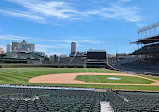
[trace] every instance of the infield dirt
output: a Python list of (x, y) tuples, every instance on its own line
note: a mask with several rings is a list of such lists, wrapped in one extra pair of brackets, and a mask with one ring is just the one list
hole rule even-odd
[[(34, 77), (30, 79), (29, 78), (29, 83), (45, 83), (60, 84), (99, 84), (114, 85), (150, 85), (159, 86), (159, 81), (152, 79), (144, 77), (131, 74), (127, 74), (115, 73), (62, 73), (60, 74), (55, 74), (45, 75)], [(75, 80), (73, 79), (75, 79), (77, 75), (113, 75), (128, 76), (137, 77), (149, 80), (154, 81), (153, 83), (149, 84), (138, 84), (122, 83), (91, 83)]]

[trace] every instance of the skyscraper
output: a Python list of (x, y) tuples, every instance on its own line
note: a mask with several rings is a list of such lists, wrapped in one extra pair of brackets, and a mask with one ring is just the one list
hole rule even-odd
[(11, 53), (12, 51), (12, 43), (8, 43), (7, 46), (7, 53)]
[(76, 53), (76, 44), (77, 43), (73, 42), (71, 44), (71, 54)]
[(35, 44), (27, 43), (24, 39), (23, 42), (14, 42), (7, 44), (7, 52), (34, 52), (35, 50)]

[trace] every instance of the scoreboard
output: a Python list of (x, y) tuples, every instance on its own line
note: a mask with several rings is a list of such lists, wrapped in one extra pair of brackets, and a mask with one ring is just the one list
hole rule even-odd
[(87, 59), (93, 59), (100, 60), (104, 60), (105, 59), (106, 61), (106, 51), (104, 52), (96, 52), (88, 51), (87, 54)]

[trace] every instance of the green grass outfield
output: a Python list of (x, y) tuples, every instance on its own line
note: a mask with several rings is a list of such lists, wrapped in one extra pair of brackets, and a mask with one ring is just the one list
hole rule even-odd
[(157, 76), (144, 75), (137, 75), (140, 76), (152, 79), (157, 80), (159, 81), (159, 77)]
[[(137, 77), (129, 76), (125, 76), (111, 75), (79, 75), (74, 79), (77, 80), (86, 82), (97, 83), (122, 83), (137, 84), (150, 84), (154, 81), (152, 81), (145, 79)], [(108, 77), (122, 78), (120, 80), (116, 80), (108, 79)]]
[[(84, 68), (79, 69), (65, 68), (15, 68), (13, 69), (0, 69), (0, 84), (29, 84), (28, 80), (33, 77), (37, 76), (50, 74), (65, 73), (73, 73), (86, 72), (90, 72), (107, 73), (120, 73), (122, 72), (111, 71), (103, 69), (88, 69)], [(64, 86), (76, 86), (81, 87), (94, 88), (98, 88), (115, 89), (119, 89), (136, 90), (134, 89), (143, 90), (148, 90), (159, 91), (159, 86), (136, 86), (130, 85), (107, 85), (85, 84), (30, 84), (31, 85), (43, 85)], [(153, 79), (155, 77), (148, 76), (148, 77)]]

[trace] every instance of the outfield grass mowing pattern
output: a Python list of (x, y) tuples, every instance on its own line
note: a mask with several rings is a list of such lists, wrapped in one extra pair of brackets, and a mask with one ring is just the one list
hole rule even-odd
[[(77, 80), (86, 82), (97, 83), (123, 83), (138, 84), (150, 84), (154, 81), (152, 81), (145, 79), (137, 77), (129, 76), (124, 76), (110, 75), (79, 75), (74, 79)], [(116, 80), (106, 79), (109, 77), (121, 78), (121, 80)]]
[(157, 76), (144, 75), (137, 75), (140, 76), (152, 79), (157, 80), (159, 81), (159, 77)]
[[(29, 85), (28, 81), (29, 79), (34, 77), (37, 76), (50, 74), (65, 73), (74, 73), (89, 72), (106, 73), (120, 73), (122, 72), (111, 71), (103, 69), (81, 69), (63, 68), (54, 69), (50, 68), (18, 68), (14, 69), (0, 69), (0, 84), (27, 84)], [(159, 86), (151, 86), (129, 85), (105, 85), (99, 84), (101, 85), (89, 84), (29, 84), (32, 85), (43, 85), (50, 86), (48, 85), (57, 86), (72, 86), (79, 87), (94, 88), (98, 88), (115, 89), (121, 89), (136, 90), (134, 89), (143, 90), (150, 90), (159, 91)], [(149, 78), (151, 77), (150, 75)]]
[[(53, 69), (49, 68), (18, 68), (16, 69), (0, 69), (0, 84), (28, 84), (28, 80), (31, 78), (36, 77), (34, 76), (46, 75), (50, 74), (65, 73), (72, 73), (89, 72), (98, 72), (109, 73), (113, 73), (115, 72), (103, 69), (80, 69), (64, 68)], [(118, 73), (117, 71), (116, 73)]]

